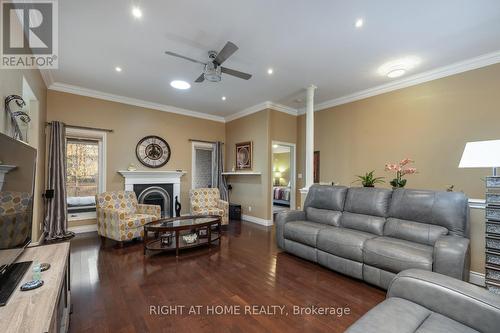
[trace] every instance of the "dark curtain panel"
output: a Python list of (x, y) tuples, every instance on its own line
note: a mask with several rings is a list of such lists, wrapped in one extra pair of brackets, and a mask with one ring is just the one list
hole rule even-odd
[(65, 141), (66, 132), (64, 123), (55, 121), (51, 123), (50, 131), (48, 165), (48, 182), (46, 187), (54, 191), (54, 196), (50, 199), (46, 199), (44, 227), (45, 240), (50, 241), (71, 237), (75, 234), (67, 231), (67, 214), (66, 179), (66, 139)]
[(223, 162), (223, 144), (218, 141), (214, 145), (214, 152), (215, 158), (214, 169), (213, 176), (214, 174), (213, 185), (214, 187), (219, 189), (220, 195), (222, 200), (228, 201), (228, 190), (226, 180), (222, 173), (224, 171)]

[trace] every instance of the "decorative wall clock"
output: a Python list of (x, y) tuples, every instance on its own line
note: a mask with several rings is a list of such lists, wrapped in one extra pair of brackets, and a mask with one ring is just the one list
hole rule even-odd
[(136, 155), (139, 161), (144, 165), (148, 167), (154, 168), (158, 168), (164, 165), (169, 161), (171, 154), (170, 146), (163, 138), (156, 136), (146, 136), (137, 143), (136, 150)]

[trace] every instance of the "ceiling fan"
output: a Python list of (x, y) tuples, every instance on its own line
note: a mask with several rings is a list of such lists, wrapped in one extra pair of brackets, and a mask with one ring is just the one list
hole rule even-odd
[(228, 41), (221, 51), (217, 53), (216, 51), (209, 51), (208, 54), (209, 58), (208, 62), (199, 61), (170, 51), (166, 51), (165, 54), (187, 60), (196, 63), (204, 65), (203, 73), (194, 82), (200, 83), (206, 80), (212, 82), (217, 82), (221, 81), (222, 73), (234, 76), (242, 79), (249, 80), (253, 75), (221, 66), (224, 61), (225, 61), (239, 49), (233, 42)]

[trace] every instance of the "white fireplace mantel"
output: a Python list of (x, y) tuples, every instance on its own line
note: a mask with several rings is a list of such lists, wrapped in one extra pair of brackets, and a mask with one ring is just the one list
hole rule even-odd
[(173, 184), (173, 197), (178, 196), (180, 202), (180, 189), (181, 177), (187, 172), (183, 171), (175, 171), (153, 170), (137, 170), (133, 171), (123, 170), (119, 170), (118, 173), (122, 175), (125, 179), (125, 191), (133, 191), (135, 184)]

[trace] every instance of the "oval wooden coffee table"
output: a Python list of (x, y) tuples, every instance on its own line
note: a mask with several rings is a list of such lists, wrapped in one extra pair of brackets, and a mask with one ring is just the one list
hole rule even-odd
[[(144, 226), (144, 256), (149, 251), (175, 251), (177, 258), (181, 249), (202, 246), (211, 246), (212, 242), (219, 240), (220, 246), (221, 226), (221, 220), (220, 216), (187, 216), (171, 218), (166, 218), (151, 222)], [(190, 243), (183, 238), (187, 236), (196, 234), (196, 240)], [(150, 233), (154, 233), (154, 238), (149, 237)]]

